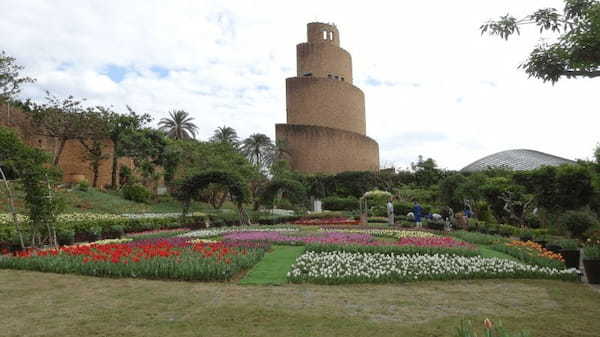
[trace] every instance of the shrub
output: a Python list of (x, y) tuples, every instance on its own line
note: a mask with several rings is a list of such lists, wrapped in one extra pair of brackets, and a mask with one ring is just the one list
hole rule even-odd
[(80, 182), (79, 183), (76, 187), (76, 189), (83, 192), (87, 192), (89, 190), (90, 186), (90, 184), (86, 181), (85, 180)]
[(322, 200), (322, 204), (324, 209), (332, 211), (352, 211), (360, 208), (358, 199), (353, 197), (347, 197), (345, 198), (341, 197), (337, 197), (328, 197)]
[(598, 224), (598, 221), (594, 213), (589, 210), (580, 210), (576, 211), (567, 211), (560, 216), (559, 221), (560, 225), (564, 228), (569, 231), (572, 237), (580, 237), (589, 229)]
[(123, 196), (125, 199), (141, 203), (147, 203), (151, 199), (152, 193), (141, 184), (134, 184), (130, 185), (126, 185), (123, 189)]

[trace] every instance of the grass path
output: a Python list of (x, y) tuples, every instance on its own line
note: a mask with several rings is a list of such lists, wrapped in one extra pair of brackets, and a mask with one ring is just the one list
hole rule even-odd
[(519, 260), (514, 257), (504, 253), (492, 249), (484, 245), (479, 245), (479, 249), (481, 257), (492, 258), (498, 258), (510, 260), (519, 262), (523, 262)]
[(273, 250), (265, 255), (261, 261), (240, 281), (240, 284), (249, 285), (278, 285), (287, 283), (287, 273), (292, 265), (298, 257), (304, 252), (304, 246), (275, 246)]

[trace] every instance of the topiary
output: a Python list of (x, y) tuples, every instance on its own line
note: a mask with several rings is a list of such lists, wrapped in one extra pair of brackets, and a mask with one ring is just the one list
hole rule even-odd
[(125, 185), (122, 190), (123, 196), (125, 199), (141, 203), (148, 203), (152, 195), (152, 193), (141, 184), (134, 184), (130, 185)]

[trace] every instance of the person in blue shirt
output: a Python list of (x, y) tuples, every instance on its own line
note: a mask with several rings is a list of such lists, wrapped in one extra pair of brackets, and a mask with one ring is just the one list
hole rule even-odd
[(421, 228), (422, 226), (421, 220), (423, 209), (416, 201), (412, 210), (415, 218), (417, 228)]

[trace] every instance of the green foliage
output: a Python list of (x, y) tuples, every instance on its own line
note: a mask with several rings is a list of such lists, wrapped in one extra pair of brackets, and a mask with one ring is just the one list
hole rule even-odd
[(123, 187), (122, 191), (124, 199), (133, 201), (141, 203), (148, 203), (152, 197), (152, 193), (146, 188), (142, 185), (138, 183), (133, 184), (129, 184)]
[(162, 118), (159, 122), (159, 130), (167, 133), (168, 137), (180, 140), (184, 139), (188, 139), (195, 138), (196, 133), (198, 128), (192, 121), (194, 118), (190, 116), (188, 112), (181, 110), (173, 110), (169, 112), (169, 118)]
[(598, 220), (595, 214), (588, 209), (582, 209), (584, 210), (571, 211), (567, 211), (560, 216), (559, 221), (560, 225), (564, 227), (570, 233), (572, 237), (580, 237), (589, 229), (598, 224)]
[(345, 198), (332, 196), (333, 197), (328, 197), (322, 200), (323, 209), (334, 211), (353, 211), (359, 209), (359, 200), (353, 197), (349, 197)]
[(524, 263), (541, 267), (546, 267), (553, 268), (561, 270), (566, 268), (564, 262), (540, 256), (533, 252), (529, 249), (522, 247), (513, 246), (509, 246), (505, 244), (495, 244), (488, 247), (494, 250), (501, 252), (514, 257)]
[(600, 243), (596, 243), (594, 244), (585, 245), (583, 249), (583, 258), (586, 260), (600, 260)]
[(306, 190), (300, 182), (289, 179), (275, 179), (269, 182), (262, 192), (260, 197), (263, 205), (272, 205), (277, 197), (280, 196), (289, 200), (295, 207), (302, 208), (305, 206), (308, 200)]
[(508, 239), (499, 236), (493, 235), (484, 234), (475, 232), (459, 231), (451, 232), (451, 235), (464, 241), (475, 244), (486, 245), (491, 245), (495, 244), (508, 242)]
[(27, 83), (33, 83), (35, 80), (28, 77), (21, 77), (19, 73), (25, 68), (15, 63), (16, 59), (7, 55), (5, 51), (0, 52), (0, 99), (9, 100), (19, 94), (21, 85)]
[(467, 179), (463, 175), (459, 174), (453, 174), (448, 176), (441, 181), (439, 185), (439, 195), (442, 203), (456, 210), (462, 209), (464, 202), (467, 197), (461, 188), (466, 185)]
[(241, 177), (231, 172), (218, 170), (210, 170), (189, 177), (181, 181), (178, 185), (174, 196), (184, 204), (184, 213), (186, 213), (190, 206), (191, 200), (197, 200), (201, 191), (208, 187), (211, 184), (218, 184), (227, 188), (227, 190), (236, 206), (240, 209), (248, 197), (248, 192), (243, 180)]
[(86, 181), (82, 181), (77, 184), (76, 189), (83, 192), (87, 192), (89, 190), (90, 186), (90, 184)]
[(360, 198), (364, 193), (377, 187), (377, 183), (375, 175), (373, 172), (365, 171), (349, 171), (337, 174), (334, 178), (336, 189), (336, 195), (343, 197), (349, 197)]
[(553, 83), (557, 82), (560, 78), (589, 77), (596, 77), (600, 76), (600, 32), (600, 2), (589, 0), (566, 0), (562, 15), (558, 10), (551, 8), (540, 9), (531, 14), (519, 19), (508, 14), (502, 17), (497, 21), (489, 21), (481, 26), (481, 32), (499, 36), (506, 39), (515, 33), (520, 34), (519, 25), (534, 24), (540, 28), (540, 32), (549, 31), (559, 34), (554, 43), (543, 42), (534, 48), (527, 59), (521, 66), (529, 76)]

